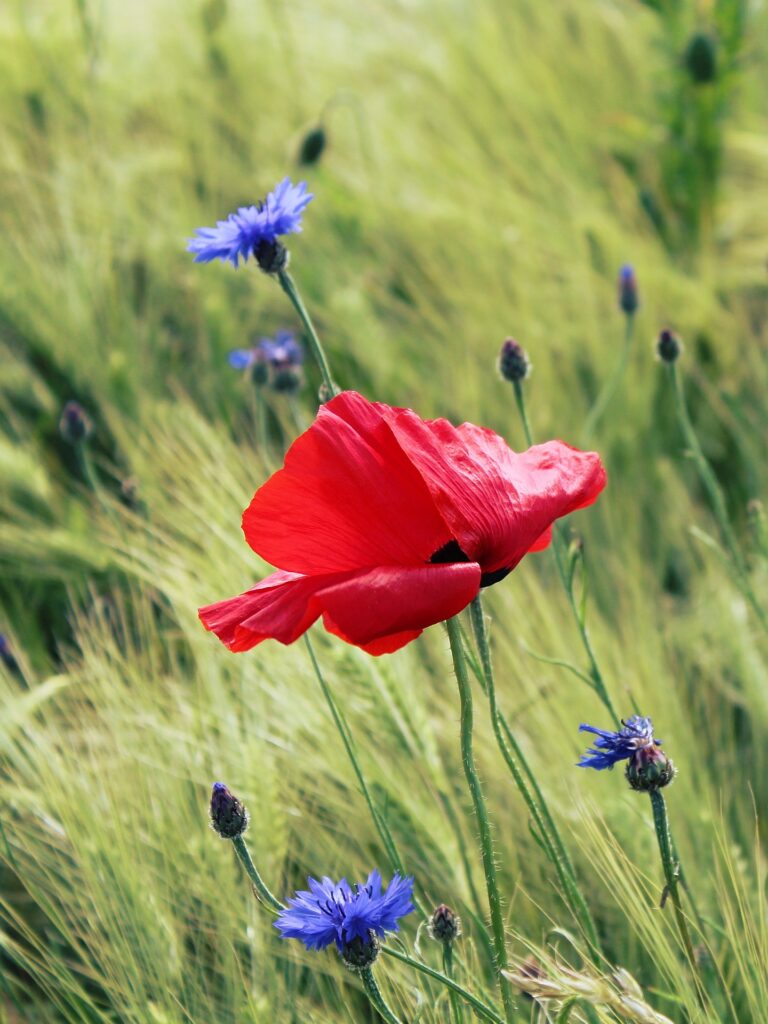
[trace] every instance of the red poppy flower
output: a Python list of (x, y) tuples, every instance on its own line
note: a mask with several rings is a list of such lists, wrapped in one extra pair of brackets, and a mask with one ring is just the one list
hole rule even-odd
[(280, 569), (242, 595), (201, 608), (200, 619), (231, 651), (244, 651), (271, 637), (287, 645), (299, 638), (320, 615), (328, 631), (373, 654), (391, 653), (417, 637), (425, 627), (453, 616), (469, 604), (481, 588), (504, 578), (527, 553), (548, 546), (553, 521), (594, 502), (605, 484), (605, 473), (598, 454), (581, 452), (555, 440), (515, 454), (495, 432), (466, 423), (456, 428), (445, 420), (423, 421), (413, 411), (370, 402), (355, 392), (344, 392), (322, 407), (314, 423), (290, 447), (283, 466), (256, 493), (242, 519), (245, 538), (257, 554)]

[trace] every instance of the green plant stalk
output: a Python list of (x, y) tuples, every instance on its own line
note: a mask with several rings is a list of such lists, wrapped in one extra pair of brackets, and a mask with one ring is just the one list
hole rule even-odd
[[(595, 655), (588, 630), (579, 612), (573, 591), (573, 585), (566, 572), (562, 538), (557, 523), (553, 527), (552, 546), (559, 574), (569, 602), (589, 663), (593, 689), (617, 725), (621, 724), (620, 719), (614, 707), (606, 686)], [(515, 395), (522, 422), (526, 440), (529, 446), (534, 445), (533, 437), (527, 414), (522, 382), (515, 381)]]
[[(464, 1020), (463, 1009), (457, 992), (452, 987), (449, 991), (449, 997), (451, 1012), (452, 1024), (464, 1024)], [(453, 979), (453, 942), (443, 942), (443, 972), (448, 979)]]
[(284, 905), (275, 897), (264, 882), (256, 868), (245, 841), (241, 835), (232, 840), (235, 851), (247, 874), (252, 884), (254, 893), (267, 910), (276, 915), (284, 909)]
[(654, 823), (665, 878), (666, 890), (672, 900), (677, 927), (699, 991), (701, 987), (693, 945), (687, 923), (682, 910), (679, 892), (679, 867), (676, 863), (673, 854), (673, 846), (664, 795), (657, 789), (650, 792)]
[(738, 580), (742, 591), (764, 628), (768, 628), (768, 619), (751, 586), (748, 570), (732, 527), (721, 487), (702, 449), (689, 414), (681, 379), (675, 362), (667, 364), (673, 386), (677, 416), (683, 437), (695, 464), (702, 484), (707, 494), (723, 540), (733, 560)]
[[(327, 682), (324, 677), (308, 634), (305, 634), (304, 638), (315, 674), (324, 696), (365, 800), (370, 814), (393, 868), (403, 876), (407, 874), (395, 840), (386, 822), (377, 809), (374, 803), (355, 750), (350, 730)], [(412, 898), (418, 913), (425, 917), (427, 912), (414, 894)]]
[(340, 393), (332, 378), (329, 364), (322, 345), (308, 311), (305, 306), (294, 281), (288, 270), (284, 269), (278, 272), (277, 277), (282, 288), (292, 303), (302, 322), (307, 333), (314, 356), (320, 370), (325, 385), (331, 397)]
[(595, 954), (600, 951), (599, 941), (589, 908), (577, 882), (574, 866), (552, 816), (537, 780), (511, 730), (497, 707), (494, 674), (481, 597), (479, 593), (470, 605), (470, 617), (485, 679), (492, 725), (499, 749), (538, 829), (547, 854), (557, 873), (566, 901)]
[(598, 422), (603, 415), (618, 389), (625, 374), (633, 341), (634, 314), (627, 314), (625, 318), (625, 328), (623, 344), (620, 356), (615, 368), (592, 407), (587, 417), (584, 429), (585, 441), (589, 440)]
[(363, 968), (359, 973), (365, 990), (370, 1002), (384, 1020), (389, 1024), (400, 1024), (399, 1020), (386, 1003), (374, 977), (372, 967)]
[(494, 1009), (483, 1002), (462, 986), (445, 974), (431, 967), (425, 963), (399, 951), (390, 946), (382, 946), (382, 953), (394, 958), (435, 980), (440, 982), (450, 990), (456, 993), (470, 1006), (478, 1017), (493, 1024), (506, 1024)]
[(471, 796), (480, 834), (480, 844), (488, 898), (495, 965), (507, 1022), (511, 1024), (514, 1017), (514, 1007), (509, 982), (501, 972), (508, 969), (504, 923), (493, 849), (490, 821), (484, 796), (474, 760), (473, 747), (473, 705), (471, 688), (464, 656), (458, 619), (454, 617), (446, 622), (460, 699), (461, 713), (461, 748), (463, 768)]

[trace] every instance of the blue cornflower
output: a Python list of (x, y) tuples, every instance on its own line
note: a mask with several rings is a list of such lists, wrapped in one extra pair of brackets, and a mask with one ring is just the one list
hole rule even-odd
[(215, 228), (199, 228), (186, 249), (195, 254), (195, 262), (209, 262), (215, 259), (228, 260), (237, 268), (241, 256), (245, 263), (251, 254), (266, 272), (275, 272), (286, 266), (287, 252), (278, 240), (279, 236), (302, 231), (301, 214), (314, 196), (307, 192), (305, 181), (294, 186), (287, 176), (263, 201), (251, 206), (241, 207), (222, 221), (218, 221)]
[(252, 367), (256, 362), (264, 362), (271, 366), (279, 369), (302, 366), (304, 358), (303, 349), (291, 330), (279, 330), (274, 338), (262, 337), (257, 344), (247, 348), (232, 350), (228, 356), (229, 365), (238, 370), (246, 370)]
[(598, 738), (578, 762), (578, 767), (589, 767), (601, 770), (613, 767), (618, 761), (627, 760), (626, 775), (632, 788), (646, 791), (663, 787), (673, 780), (675, 772), (673, 763), (660, 748), (662, 741), (654, 737), (652, 721), (649, 717), (633, 716), (622, 722), (622, 729), (615, 731), (605, 730), (584, 724), (580, 725), (580, 731), (594, 733)]
[(654, 739), (652, 722), (649, 717), (633, 716), (624, 722), (622, 730), (616, 731), (603, 730), (586, 724), (580, 724), (580, 731), (596, 734), (598, 738), (577, 764), (581, 767), (590, 767), (600, 770), (612, 767), (617, 761), (629, 759), (640, 749), (661, 744), (661, 740)]
[(376, 937), (381, 938), (388, 931), (398, 931), (398, 920), (415, 909), (412, 899), (413, 878), (394, 875), (386, 890), (382, 893), (382, 878), (377, 869), (370, 873), (365, 884), (356, 884), (353, 889), (344, 878), (336, 884), (326, 876), (319, 882), (313, 878), (308, 879), (309, 891), (299, 891), (274, 922), (284, 938), (300, 939), (309, 950), (321, 950), (334, 942), (343, 957), (349, 949), (377, 947)]

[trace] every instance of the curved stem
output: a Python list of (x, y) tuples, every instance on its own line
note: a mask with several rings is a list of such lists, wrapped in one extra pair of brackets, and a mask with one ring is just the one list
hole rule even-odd
[(451, 978), (424, 963), (409, 956), (389, 946), (383, 946), (381, 952), (402, 962), (433, 979), (438, 981), (457, 994), (472, 1008), (477, 1016), (493, 1024), (505, 1024), (504, 1020), (493, 1009)]
[(475, 766), (473, 750), (473, 704), (470, 684), (463, 652), (461, 637), (458, 621), (455, 617), (446, 622), (460, 698), (461, 712), (461, 747), (463, 768), (470, 792), (480, 833), (480, 844), (487, 891), (494, 948), (494, 960), (507, 1021), (513, 1021), (514, 1007), (509, 982), (502, 974), (508, 967), (504, 924), (494, 856), (490, 821), (479, 777)]
[(366, 967), (359, 972), (367, 995), (371, 1003), (383, 1019), (389, 1024), (400, 1024), (399, 1020), (386, 1003), (374, 977), (372, 967)]
[(701, 481), (708, 497), (723, 540), (732, 558), (741, 589), (764, 628), (768, 628), (768, 619), (751, 586), (748, 569), (731, 525), (722, 489), (702, 449), (688, 411), (687, 404), (681, 380), (676, 363), (667, 363), (674, 390), (677, 416), (683, 437), (695, 464)]
[[(460, 1002), (458, 994), (454, 989), (449, 989), (449, 998), (451, 1009), (452, 1024), (464, 1024), (463, 1009)], [(453, 942), (443, 942), (443, 970), (446, 977), (452, 980), (453, 976)]]
[(613, 372), (603, 388), (588, 414), (584, 429), (584, 439), (588, 442), (599, 420), (606, 410), (620, 384), (625, 373), (632, 344), (633, 336), (634, 314), (626, 315), (623, 346), (619, 359)]
[(287, 269), (278, 272), (277, 277), (282, 288), (290, 300), (303, 323), (316, 361), (320, 370), (325, 385), (331, 397), (340, 393), (332, 378), (330, 368), (323, 347), (310, 316), (305, 306), (294, 281)]
[(566, 901), (594, 951), (599, 951), (599, 941), (589, 908), (579, 888), (573, 864), (558, 830), (537, 780), (512, 732), (497, 707), (495, 685), (490, 649), (480, 593), (470, 604), (470, 616), (485, 678), (492, 725), (500, 751), (538, 829), (548, 857), (552, 863), (560, 881)]
[(232, 840), (235, 850), (252, 884), (255, 895), (271, 913), (278, 914), (284, 909), (284, 905), (274, 896), (264, 882), (255, 866), (244, 838), (240, 836)]
[[(324, 696), (365, 800), (370, 814), (393, 868), (403, 876), (407, 874), (394, 838), (386, 822), (377, 809), (375, 805), (361, 768), (354, 746), (350, 730), (343, 715), (323, 674), (308, 634), (304, 634), (304, 638), (315, 674)], [(412, 898), (417, 910), (422, 916), (426, 916), (425, 910), (414, 894)]]

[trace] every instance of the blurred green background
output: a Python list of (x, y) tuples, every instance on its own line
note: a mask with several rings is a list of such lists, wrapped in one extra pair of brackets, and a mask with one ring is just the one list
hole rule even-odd
[[(489, 426), (524, 447), (511, 389), (493, 369), (501, 341), (514, 334), (535, 365), (526, 393), (535, 436), (597, 447), (609, 468), (609, 487), (595, 507), (574, 517), (589, 573), (589, 628), (616, 707), (651, 715), (680, 774), (669, 794), (670, 815), (700, 916), (696, 934), (714, 1002), (698, 1010), (668, 911), (659, 910), (661, 875), (647, 803), (615, 774), (576, 772), (580, 721), (609, 725), (597, 700), (574, 674), (533, 655), (584, 665), (578, 636), (549, 554), (534, 554), (488, 596), (500, 700), (566, 834), (609, 961), (631, 971), (656, 1009), (673, 1020), (764, 1023), (768, 996), (764, 837), (768, 797), (766, 637), (738, 590), (676, 421), (669, 381), (652, 354), (655, 334), (669, 324), (685, 339), (681, 370), (696, 429), (723, 488), (757, 593), (768, 599), (763, 521), (768, 379), (768, 126), (765, 6), (743, 0), (475, 0), (270, 0), (100, 0), (7, 0), (0, 11), (0, 623), (17, 664), (0, 665), (0, 1021), (7, 1022), (373, 1022), (358, 986), (332, 953), (310, 956), (281, 942), (252, 898), (230, 851), (205, 826), (210, 782), (225, 779), (250, 807), (252, 853), (275, 892), (286, 895), (312, 873), (363, 877), (373, 865), (390, 870), (301, 645), (232, 656), (198, 626), (196, 607), (245, 588), (266, 571), (240, 537), (239, 514), (317, 406), (315, 368), (298, 398), (267, 394), (265, 443), (250, 382), (227, 365), (227, 351), (297, 322), (280, 289), (252, 267), (196, 266), (184, 248), (194, 229), (258, 199), (289, 173), (317, 195), (291, 248), (293, 272), (325, 342), (337, 381), (383, 401)], [(467, 978), (494, 993), (480, 930), (482, 875), (458, 757), (458, 703), (443, 631), (437, 626), (401, 653), (375, 660), (317, 632), (320, 659), (349, 720), (369, 783), (426, 900), (454, 904), (464, 917)], [(478, 694), (478, 750), (495, 828), (512, 957), (553, 944), (577, 967), (578, 955), (550, 930), (574, 928), (517, 794), (502, 768)], [(627, 374), (589, 439), (584, 420), (620, 355), (624, 326), (615, 295), (618, 267), (633, 263), (642, 297)], [(404, 1021), (447, 1021), (445, 996), (387, 962), (380, 981)], [(64, 402), (77, 399), (94, 421), (90, 473), (56, 429)], [(322, 126), (327, 144), (318, 158), (300, 165), (307, 135)], [(574, 1007), (571, 1020), (626, 1020), (603, 1008)], [(539, 1012), (521, 996), (520, 1022)], [(420, 953), (439, 962), (423, 933)]]

